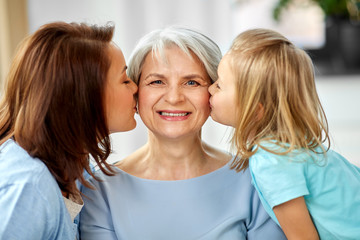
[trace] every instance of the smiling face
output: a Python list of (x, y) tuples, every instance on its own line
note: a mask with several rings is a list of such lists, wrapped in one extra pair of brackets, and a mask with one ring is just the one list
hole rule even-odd
[(136, 124), (134, 117), (136, 110), (136, 103), (134, 95), (137, 91), (137, 87), (135, 83), (129, 79), (126, 73), (127, 68), (124, 57), (121, 50), (114, 45), (110, 45), (109, 52), (111, 64), (107, 75), (107, 79), (105, 89), (105, 98), (106, 114), (107, 122), (110, 133), (122, 131), (127, 131), (135, 128)]
[(229, 61), (229, 55), (225, 55), (222, 59), (219, 65), (218, 70), (218, 80), (210, 86), (209, 91), (211, 95), (210, 99), (211, 111), (211, 116), (213, 120), (222, 124), (230, 126), (235, 127), (236, 121), (236, 111), (237, 107), (236, 94), (236, 79), (233, 73), (230, 68)]
[(210, 85), (210, 79), (205, 69), (196, 56), (192, 53), (192, 58), (177, 47), (165, 48), (166, 63), (159, 55), (153, 55), (149, 53), (144, 62), (139, 82), (138, 109), (141, 118), (150, 131), (155, 135), (173, 139), (199, 134), (201, 128), (210, 114), (208, 86)]

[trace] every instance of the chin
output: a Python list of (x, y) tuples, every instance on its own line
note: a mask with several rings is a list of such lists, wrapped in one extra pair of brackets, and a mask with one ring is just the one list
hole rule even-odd
[(135, 128), (137, 125), (137, 123), (135, 119), (134, 119), (132, 124), (128, 126), (130, 127), (126, 130), (123, 131), (129, 131), (135, 129)]
[(181, 139), (185, 137), (186, 138), (190, 136), (198, 136), (200, 132), (200, 130), (198, 131), (178, 131), (174, 130), (172, 131), (162, 131), (157, 133), (156, 135), (162, 136), (164, 138), (170, 139), (172, 140)]
[(135, 120), (133, 125), (128, 131), (135, 129), (137, 125), (137, 122)]
[(233, 126), (227, 121), (223, 121), (215, 116), (211, 115), (211, 118), (216, 122), (220, 124), (222, 124), (228, 126)]
[(213, 120), (217, 122), (219, 122), (216, 117), (212, 112), (210, 115), (210, 116), (212, 119)]
[(117, 128), (112, 129), (111, 128), (110, 133), (123, 132), (129, 131), (135, 129), (135, 128), (137, 124), (136, 120), (134, 118), (132, 121), (128, 122), (127, 123), (122, 125)]

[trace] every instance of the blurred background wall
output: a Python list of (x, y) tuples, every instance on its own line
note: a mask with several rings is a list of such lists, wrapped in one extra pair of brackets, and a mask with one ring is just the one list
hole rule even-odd
[[(315, 0), (292, 0), (285, 6), (281, 6), (282, 10), (278, 20), (274, 19), (274, 9), (279, 0), (101, 0), (0, 0), (0, 65), (1, 81), (3, 82), (10, 60), (19, 41), (28, 34), (34, 31), (43, 24), (53, 21), (63, 20), (67, 22), (78, 21), (96, 24), (104, 24), (110, 21), (116, 25), (114, 40), (122, 49), (127, 60), (133, 48), (140, 37), (152, 30), (173, 24), (187, 26), (199, 30), (217, 42), (224, 54), (226, 52), (235, 36), (245, 29), (257, 27), (271, 28), (280, 32), (286, 36), (297, 45), (309, 51), (315, 62), (317, 77), (316, 81), (319, 94), (329, 122), (333, 148), (338, 151), (356, 165), (360, 166), (360, 85), (360, 63), (348, 64), (342, 55), (347, 50), (342, 50), (337, 42), (329, 47), (329, 16), (324, 13)], [(118, 161), (145, 143), (147, 138), (147, 131), (140, 118), (136, 115), (138, 125), (136, 129), (130, 132), (112, 134), (113, 146), (114, 153), (109, 157), (110, 162)], [(214, 122), (209, 118), (203, 129), (203, 137), (205, 141), (226, 151), (230, 151), (228, 140), (231, 129)], [(360, 45), (360, 38), (351, 36), (347, 38)], [(360, 7), (359, 0), (344, 0), (344, 2), (354, 2)], [(351, 19), (351, 24), (358, 27), (356, 20)], [(336, 30), (339, 36), (340, 29), (345, 29), (347, 25)], [(331, 49), (338, 49), (337, 53), (332, 53)], [(344, 44), (349, 47), (349, 41)]]

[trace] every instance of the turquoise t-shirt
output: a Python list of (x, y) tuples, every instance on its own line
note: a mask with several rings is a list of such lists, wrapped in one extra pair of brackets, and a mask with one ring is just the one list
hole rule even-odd
[(286, 239), (279, 226), (271, 219), (262, 206), (255, 189), (252, 185), (249, 171), (239, 172), (230, 169), (228, 164), (212, 172), (202, 176), (186, 180), (168, 181), (141, 179), (116, 168), (116, 176), (106, 176), (98, 171), (96, 175), (103, 181), (89, 180), (95, 186), (95, 190), (83, 188), (84, 200), (84, 206), (80, 214), (80, 239), (95, 240), (191, 240), (216, 240), (249, 239), (258, 240), (262, 239), (275, 240)]
[[(314, 223), (317, 229), (321, 239), (360, 239), (360, 169), (346, 160), (346, 159), (334, 151), (330, 150), (325, 155), (298, 151), (284, 155), (278, 155), (271, 153), (259, 148), (257, 152), (250, 158), (249, 165), (254, 185), (266, 210), (273, 219), (278, 223), (272, 208), (280, 204), (295, 198), (303, 196)], [(266, 147), (274, 148), (276, 144), (266, 143)]]

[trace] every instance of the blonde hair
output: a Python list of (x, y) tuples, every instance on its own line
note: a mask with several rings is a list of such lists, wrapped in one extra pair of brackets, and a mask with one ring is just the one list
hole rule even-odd
[[(305, 149), (316, 152), (315, 148), (319, 147), (326, 152), (322, 144), (327, 140), (330, 148), (330, 141), (328, 133), (328, 126), (326, 117), (317, 94), (314, 78), (314, 70), (312, 62), (307, 53), (293, 45), (288, 39), (275, 31), (264, 29), (254, 29), (243, 32), (236, 37), (228, 53), (230, 67), (236, 77), (238, 107), (236, 111), (237, 122), (231, 144), (237, 149), (237, 156), (242, 156), (232, 163), (232, 167), (239, 171), (247, 168), (249, 158), (256, 152), (258, 147), (275, 154), (284, 155), (296, 149)], [(271, 141), (279, 146), (279, 152), (261, 145), (261, 141)]]

